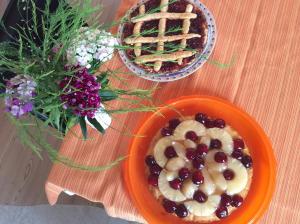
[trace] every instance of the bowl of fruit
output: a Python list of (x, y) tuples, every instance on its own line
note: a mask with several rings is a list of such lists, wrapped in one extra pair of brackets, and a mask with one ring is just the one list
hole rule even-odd
[(125, 164), (125, 182), (130, 195), (134, 203), (147, 222), (160, 224), (175, 223), (251, 223), (257, 221), (266, 209), (271, 200), (275, 185), (276, 173), (276, 163), (271, 144), (260, 126), (248, 115), (229, 102), (218, 98), (207, 96), (188, 96), (169, 101), (165, 107), (160, 108), (159, 113), (148, 115), (138, 128), (132, 141), (129, 151), (129, 156)]

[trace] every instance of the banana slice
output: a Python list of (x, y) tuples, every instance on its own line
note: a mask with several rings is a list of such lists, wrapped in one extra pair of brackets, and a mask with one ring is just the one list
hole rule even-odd
[(234, 173), (235, 175), (233, 179), (227, 181), (227, 193), (230, 195), (238, 194), (239, 193), (243, 190), (244, 190), (247, 184), (248, 180), (248, 174), (246, 169), (241, 162), (236, 159), (230, 158), (228, 162), (228, 169), (231, 169)]
[(205, 135), (206, 129), (204, 125), (194, 120), (188, 120), (181, 122), (176, 128), (173, 135), (176, 140), (185, 140), (185, 134), (189, 131), (193, 131), (198, 135), (196, 136), (201, 136)]
[(217, 188), (223, 191), (225, 191), (227, 188), (227, 182), (223, 175), (224, 174), (217, 171), (209, 170), (209, 172)]
[(216, 188), (216, 187), (211, 177), (210, 176), (210, 175), (206, 168), (204, 168), (201, 170), (205, 181), (204, 182), (204, 183), (199, 186), (199, 189), (208, 195), (210, 195), (214, 193)]
[(233, 149), (233, 140), (231, 136), (228, 132), (223, 129), (215, 128), (211, 128), (207, 130), (207, 134), (210, 138), (215, 139), (219, 139), (222, 143), (222, 148), (225, 153), (230, 154), (232, 153)]
[(193, 196), (195, 192), (196, 191), (197, 191), (199, 186), (194, 184), (190, 178), (189, 180), (185, 181), (182, 186), (182, 190), (181, 190), (185, 197), (190, 199), (194, 197)]
[(186, 148), (194, 148), (194, 150), (197, 146), (197, 144), (193, 141), (189, 139), (184, 140), (184, 143), (183, 143)]
[(169, 171), (177, 171), (185, 166), (185, 161), (180, 157), (176, 157), (169, 159), (169, 161), (167, 163), (165, 168)]
[(168, 199), (172, 201), (179, 202), (186, 200), (186, 197), (182, 194), (180, 190), (176, 190), (170, 187), (169, 182), (167, 179), (166, 171), (164, 170), (160, 173), (158, 181), (158, 187), (163, 196)]
[(227, 165), (224, 163), (217, 163), (214, 158), (215, 154), (220, 151), (215, 149), (214, 150), (210, 150), (205, 157), (205, 163), (207, 166), (209, 171), (218, 171), (220, 172), (226, 169)]
[(185, 202), (184, 204), (189, 211), (191, 213), (197, 216), (205, 217), (208, 216), (212, 215), (217, 209), (221, 199), (222, 198), (218, 195), (209, 195), (207, 201), (203, 203), (200, 203), (194, 200), (192, 201)]
[(209, 136), (205, 135), (206, 136), (202, 136), (200, 140), (200, 143), (203, 144), (205, 144), (208, 148), (210, 146), (211, 138)]
[(178, 156), (185, 160), (187, 160), (185, 153), (186, 152), (185, 147), (181, 144), (177, 142), (175, 142), (173, 137), (171, 136), (166, 136), (168, 137), (164, 137), (159, 140), (154, 147), (154, 157), (158, 165), (159, 165), (162, 167), (164, 167), (168, 160), (168, 158), (164, 155), (165, 149), (169, 146), (173, 146)]

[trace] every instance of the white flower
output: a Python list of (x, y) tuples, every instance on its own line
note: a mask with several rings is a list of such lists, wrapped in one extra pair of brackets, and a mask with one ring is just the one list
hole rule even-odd
[(69, 63), (74, 64), (78, 64), (87, 68), (90, 68), (93, 61), (100, 62), (104, 62), (110, 60), (113, 56), (115, 45), (117, 45), (117, 41), (112, 35), (112, 34), (103, 30), (96, 29), (92, 29), (87, 27), (82, 27), (79, 32), (79, 35), (75, 38), (71, 47), (67, 51), (67, 58)]

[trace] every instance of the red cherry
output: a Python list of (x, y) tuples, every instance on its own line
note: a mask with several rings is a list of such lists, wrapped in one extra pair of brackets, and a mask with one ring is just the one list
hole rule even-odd
[(177, 154), (173, 146), (169, 146), (165, 149), (164, 154), (165, 156), (170, 159), (171, 158), (178, 156), (177, 155)]
[(199, 158), (197, 157), (193, 160), (192, 164), (193, 162), (193, 167), (196, 169), (202, 169), (203, 168), (205, 163), (203, 158)]
[(159, 175), (162, 169), (159, 165), (156, 164), (150, 167), (150, 173), (155, 175)]
[(201, 171), (195, 171), (192, 176), (192, 179), (193, 183), (197, 185), (205, 183), (204, 182), (204, 178)]
[(205, 124), (204, 124), (206, 128), (213, 128), (214, 126), (214, 121), (209, 119), (208, 118), (205, 122)]
[(191, 160), (195, 159), (195, 153), (194, 149), (189, 148), (187, 149), (186, 150), (186, 155), (187, 159)]
[(190, 174), (190, 172), (188, 168), (181, 168), (178, 173), (179, 176), (181, 180), (185, 180), (185, 179), (189, 178)]
[(223, 171), (223, 175), (226, 180), (232, 180), (233, 179), (235, 175), (233, 171), (229, 169), (227, 169)]
[(207, 145), (203, 144), (199, 144), (198, 146), (197, 144), (197, 148), (195, 152), (196, 156), (197, 157), (201, 157), (207, 154), (208, 153), (208, 149)]
[(170, 186), (174, 189), (176, 190), (180, 189), (180, 188), (182, 184), (181, 180), (178, 178), (175, 179), (169, 182)]
[(164, 199), (163, 202), (163, 206), (166, 212), (170, 213), (174, 213), (176, 210), (177, 204), (174, 202), (167, 199)]
[(222, 128), (221, 129), (225, 127), (226, 125), (225, 121), (222, 119), (218, 119), (214, 120), (214, 126), (218, 128)]
[(208, 197), (207, 196), (205, 193), (199, 190), (195, 192), (193, 196), (193, 199), (200, 203), (202, 203), (206, 202)]
[(193, 131), (188, 131), (185, 135), (186, 139), (189, 139), (193, 141), (197, 141), (198, 139), (198, 138), (197, 134)]
[(233, 141), (234, 149), (237, 149), (241, 150), (245, 148), (245, 145), (243, 140), (241, 139), (234, 139)]
[(241, 206), (243, 202), (243, 198), (239, 195), (234, 195), (232, 198), (231, 206), (232, 205), (234, 207), (240, 207)]
[(222, 142), (220, 140), (216, 139), (212, 139), (210, 143), (210, 148), (216, 149), (220, 149), (222, 146)]
[(215, 213), (218, 218), (221, 219), (226, 218), (228, 215), (228, 211), (226, 207), (222, 206), (220, 206), (216, 211)]
[(148, 155), (145, 159), (145, 163), (150, 167), (156, 164), (156, 162), (153, 156), (152, 155)]
[(248, 155), (247, 155), (243, 156), (243, 157), (241, 161), (243, 165), (247, 168), (251, 168), (253, 164), (252, 158)]
[(165, 127), (161, 129), (161, 135), (164, 136), (171, 136), (173, 134), (173, 130), (167, 127)]
[(223, 163), (227, 162), (227, 157), (225, 153), (223, 152), (217, 152), (214, 157), (215, 161), (218, 163)]
[(188, 211), (184, 204), (179, 204), (181, 205), (178, 205), (175, 212), (178, 217), (183, 218), (188, 216)]
[(203, 113), (197, 113), (195, 116), (195, 120), (203, 124), (205, 124), (205, 123), (207, 119), (207, 115)]
[(169, 121), (169, 128), (174, 129), (182, 122), (178, 119), (173, 119)]
[(234, 149), (231, 155), (232, 157), (236, 159), (241, 160), (244, 155), (242, 151), (239, 149)]
[(153, 174), (150, 174), (148, 178), (148, 184), (153, 186), (156, 187), (158, 186), (158, 176)]
[(225, 193), (224, 192), (221, 196), (221, 204), (222, 206), (226, 206), (226, 207), (230, 206), (232, 201), (232, 197), (229, 195)]

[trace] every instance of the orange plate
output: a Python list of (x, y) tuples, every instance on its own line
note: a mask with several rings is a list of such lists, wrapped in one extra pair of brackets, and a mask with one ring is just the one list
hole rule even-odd
[(172, 107), (174, 107), (181, 112), (184, 116), (193, 115), (199, 112), (203, 112), (213, 117), (218, 117), (223, 119), (236, 130), (242, 136), (249, 148), (253, 159), (253, 181), (249, 192), (242, 206), (234, 212), (228, 218), (212, 223), (234, 223), (243, 224), (256, 222), (266, 209), (271, 200), (275, 188), (276, 168), (276, 163), (271, 145), (266, 135), (258, 124), (247, 114), (232, 104), (219, 98), (207, 96), (187, 96), (172, 100), (168, 103), (171, 107), (163, 107), (159, 111), (165, 117), (154, 114), (149, 115), (140, 125), (136, 133), (146, 137), (134, 137), (131, 144), (128, 158), (125, 164), (124, 171), (125, 181), (129, 192), (136, 206), (143, 217), (151, 224), (195, 223), (181, 220), (175, 216), (167, 214), (148, 189), (147, 178), (145, 174), (145, 165), (144, 160), (150, 143), (154, 135), (166, 124), (169, 119), (178, 117), (178, 114)]

